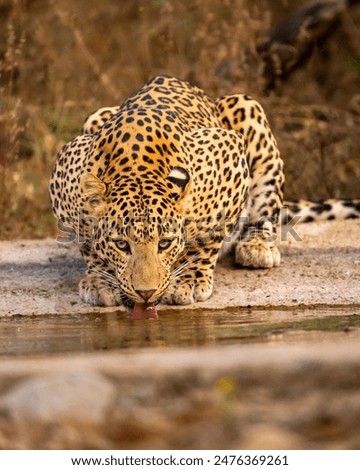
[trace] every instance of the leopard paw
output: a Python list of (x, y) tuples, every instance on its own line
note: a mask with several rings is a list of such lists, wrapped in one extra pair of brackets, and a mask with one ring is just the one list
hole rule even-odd
[(244, 242), (238, 242), (235, 251), (235, 263), (240, 266), (258, 268), (271, 268), (280, 265), (280, 253), (277, 247), (266, 241), (260, 238), (255, 238)]
[(162, 298), (163, 302), (169, 304), (182, 305), (191, 304), (197, 301), (204, 301), (211, 297), (213, 290), (213, 280), (211, 275), (211, 278), (200, 282), (196, 281), (179, 282), (169, 286)]
[(81, 299), (85, 302), (91, 305), (96, 306), (112, 306), (121, 305), (121, 299), (120, 290), (117, 288), (108, 284), (105, 280), (102, 279), (98, 276), (93, 274), (89, 274), (79, 282), (79, 294)]

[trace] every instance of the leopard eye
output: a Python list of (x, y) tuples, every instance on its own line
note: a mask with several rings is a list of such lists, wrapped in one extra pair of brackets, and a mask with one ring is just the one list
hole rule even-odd
[(158, 245), (159, 251), (160, 252), (167, 250), (171, 245), (173, 241), (173, 239), (169, 239), (171, 238), (167, 239), (162, 239), (160, 240)]
[(114, 243), (119, 250), (124, 252), (129, 253), (131, 252), (130, 246), (128, 242), (124, 240), (120, 239), (118, 240), (113, 240)]

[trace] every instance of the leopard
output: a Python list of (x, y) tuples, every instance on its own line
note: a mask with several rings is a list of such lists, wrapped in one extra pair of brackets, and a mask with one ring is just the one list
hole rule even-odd
[[(82, 300), (90, 305), (111, 306), (122, 305), (129, 309), (133, 318), (156, 318), (158, 303), (184, 305), (209, 299), (213, 293), (215, 265), (221, 257), (232, 256), (236, 267), (272, 269), (280, 264), (280, 253), (276, 243), (276, 232), (283, 209), (284, 164), (263, 108), (258, 101), (246, 94), (229, 94), (213, 99), (201, 88), (182, 79), (167, 75), (161, 75), (152, 79), (118, 106), (101, 108), (86, 118), (81, 133), (64, 146), (58, 154), (50, 181), (50, 194), (53, 211), (64, 240), (76, 242), (87, 265), (86, 276), (79, 282), (79, 294)], [(287, 217), (301, 214), (310, 220), (313, 214), (333, 216), (332, 209), (320, 202), (309, 203), (298, 201), (288, 205)], [(341, 207), (354, 216), (354, 205), (343, 201)]]

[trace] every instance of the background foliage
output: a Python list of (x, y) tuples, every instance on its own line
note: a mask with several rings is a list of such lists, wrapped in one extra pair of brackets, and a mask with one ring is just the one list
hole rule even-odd
[(260, 100), (265, 108), (286, 164), (287, 184), (287, 197), (357, 197), (360, 172), (360, 89), (359, 32), (360, 8), (354, 6), (350, 13), (344, 14), (327, 43), (316, 46), (311, 59), (301, 70), (294, 73), (281, 88), (269, 96), (264, 93), (261, 60), (256, 51), (256, 42), (267, 31), (305, 2), (281, 0), (101, 0), (0, 0), (0, 239), (51, 236), (55, 231), (47, 190), (49, 176), (57, 153), (63, 144), (78, 133), (85, 117), (97, 107), (119, 103), (151, 77), (159, 73), (170, 73), (198, 84), (214, 97), (229, 92), (245, 92)]

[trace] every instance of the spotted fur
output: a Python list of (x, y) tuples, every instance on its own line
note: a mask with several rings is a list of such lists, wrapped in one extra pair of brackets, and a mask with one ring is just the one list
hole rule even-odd
[(305, 223), (316, 221), (329, 221), (337, 219), (354, 219), (360, 217), (360, 199), (329, 199), (325, 200), (318, 200), (314, 201), (302, 200), (295, 200), (284, 203), (281, 216), (281, 222), (284, 224), (291, 222), (293, 220)]
[(220, 252), (224, 253), (232, 247), (237, 265), (268, 268), (279, 265), (280, 255), (273, 237), (282, 204), (283, 166), (276, 143), (261, 105), (247, 95), (230, 95), (213, 100), (200, 89), (176, 78), (161, 76), (153, 79), (120, 106), (100, 109), (85, 121), (82, 134), (71, 141), (59, 153), (51, 179), (50, 191), (54, 213), (67, 237), (76, 239), (88, 267), (87, 275), (79, 284), (80, 297), (86, 302), (96, 305), (132, 305), (139, 302), (157, 303), (161, 300), (168, 303), (185, 304), (209, 298), (213, 290), (213, 271)]

